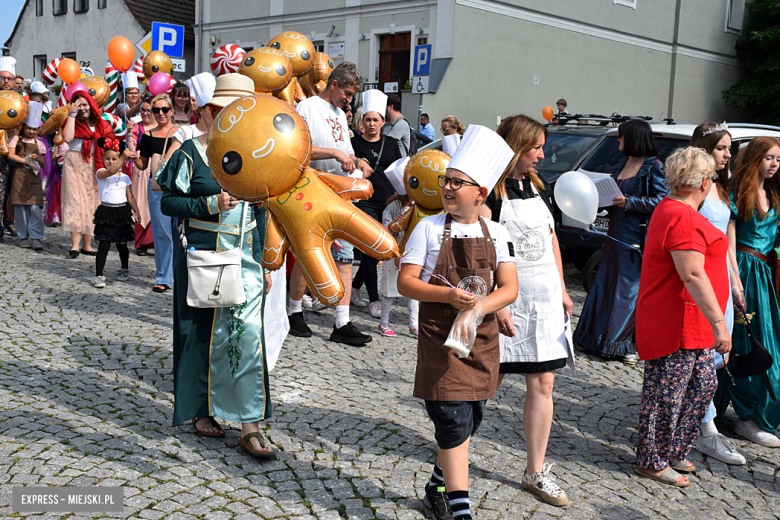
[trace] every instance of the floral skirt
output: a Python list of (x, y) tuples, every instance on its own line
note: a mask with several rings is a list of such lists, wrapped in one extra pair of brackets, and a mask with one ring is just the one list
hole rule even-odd
[(93, 223), (93, 215), (100, 203), (96, 177), (94, 167), (94, 156), (88, 164), (84, 162), (79, 151), (68, 151), (65, 155), (64, 159), (61, 188), (62, 216), (62, 227), (64, 231), (76, 232), (91, 236), (94, 230)]

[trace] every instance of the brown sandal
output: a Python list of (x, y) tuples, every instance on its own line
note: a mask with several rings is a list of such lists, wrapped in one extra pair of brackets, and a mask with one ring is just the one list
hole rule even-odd
[(276, 454), (272, 451), (258, 451), (253, 448), (250, 442), (251, 438), (257, 438), (264, 449), (265, 448), (269, 449), (265, 441), (265, 440), (259, 432), (252, 432), (245, 435), (238, 440), (240, 446), (243, 453), (245, 453), (255, 458), (263, 460), (271, 460), (276, 459)]
[(219, 424), (212, 416), (205, 417), (210, 420), (210, 427), (219, 429), (219, 432), (215, 433), (206, 431), (205, 429), (201, 429), (197, 427), (197, 421), (204, 418), (196, 418), (192, 419), (192, 424), (195, 428), (197, 434), (204, 437), (215, 438), (225, 438), (225, 433), (220, 424)]

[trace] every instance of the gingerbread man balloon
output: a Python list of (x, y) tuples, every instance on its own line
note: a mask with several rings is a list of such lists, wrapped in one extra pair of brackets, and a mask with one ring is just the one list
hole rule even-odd
[(335, 69), (335, 65), (331, 58), (326, 53), (318, 52), (315, 55), (314, 64), (308, 72), (306, 76), (301, 77), (299, 80), (307, 96), (312, 97), (317, 95), (323, 92), (327, 85), (327, 80), (331, 72)]
[(24, 98), (15, 92), (8, 90), (0, 92), (0, 156), (7, 156), (9, 152), (7, 141), (6, 131), (21, 128), (27, 117), (28, 105)]
[(314, 64), (315, 50), (313, 45), (309, 39), (304, 35), (300, 33), (291, 31), (287, 31), (276, 35), (267, 46), (281, 51), (289, 59), (293, 69), (293, 78), (284, 90), (276, 96), (294, 106), (306, 97), (297, 79), (307, 74)]
[(404, 186), (413, 203), (388, 226), (389, 230), (394, 233), (405, 231), (399, 248), (402, 253), (406, 252), (405, 246), (415, 227), (422, 219), (442, 213), (443, 207), (441, 189), (438, 184), (438, 177), (445, 174), (448, 165), (451, 157), (438, 149), (429, 149), (418, 152), (410, 159), (404, 172)]
[(235, 197), (252, 202), (264, 201), (267, 211), (265, 241), (262, 263), (266, 269), (275, 270), (282, 266), (287, 249), (292, 248), (311, 291), (323, 304), (334, 305), (344, 296), (344, 287), (329, 248), (334, 240), (345, 240), (372, 257), (386, 261), (399, 255), (393, 238), (385, 228), (355, 207), (350, 201), (368, 199), (374, 191), (367, 180), (326, 174), (309, 168), (311, 153), (311, 141), (306, 123), (289, 104), (270, 96), (257, 95), (238, 99), (222, 110), (210, 129), (208, 155), (213, 177), (222, 188)]
[(168, 55), (160, 51), (153, 51), (145, 55), (143, 62), (143, 72), (148, 81), (155, 73), (162, 72), (172, 76), (173, 67), (173, 63)]
[[(54, 110), (50, 113), (48, 118), (38, 130), (38, 136), (45, 136), (55, 131), (57, 132), (52, 142), (58, 147), (64, 143), (61, 133), (61, 129), (68, 115), (70, 108), (70, 103)], [(88, 76), (80, 80), (87, 88), (90, 95), (95, 101), (98, 106), (101, 110), (110, 97), (110, 89), (108, 83), (104, 78), (97, 76)]]
[(251, 50), (243, 59), (239, 68), (238, 72), (253, 80), (255, 92), (259, 94), (278, 94), (288, 85), (293, 76), (293, 71), (291, 63), (281, 50), (268, 47)]

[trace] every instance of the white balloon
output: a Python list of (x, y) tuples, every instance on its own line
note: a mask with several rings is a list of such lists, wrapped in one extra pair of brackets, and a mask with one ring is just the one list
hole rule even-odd
[(570, 171), (560, 176), (555, 184), (554, 191), (555, 200), (558, 206), (567, 216), (588, 226), (595, 220), (597, 214), (599, 197), (595, 184), (588, 176), (580, 172)]

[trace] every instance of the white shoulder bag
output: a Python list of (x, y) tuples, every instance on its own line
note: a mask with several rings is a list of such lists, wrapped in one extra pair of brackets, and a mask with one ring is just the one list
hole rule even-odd
[(199, 308), (219, 308), (236, 306), (245, 302), (246, 298), (243, 285), (241, 261), (243, 239), (249, 203), (244, 202), (238, 247), (223, 252), (209, 251), (187, 251), (187, 242), (182, 222), (180, 239), (187, 256), (188, 286), (186, 301), (190, 307)]

